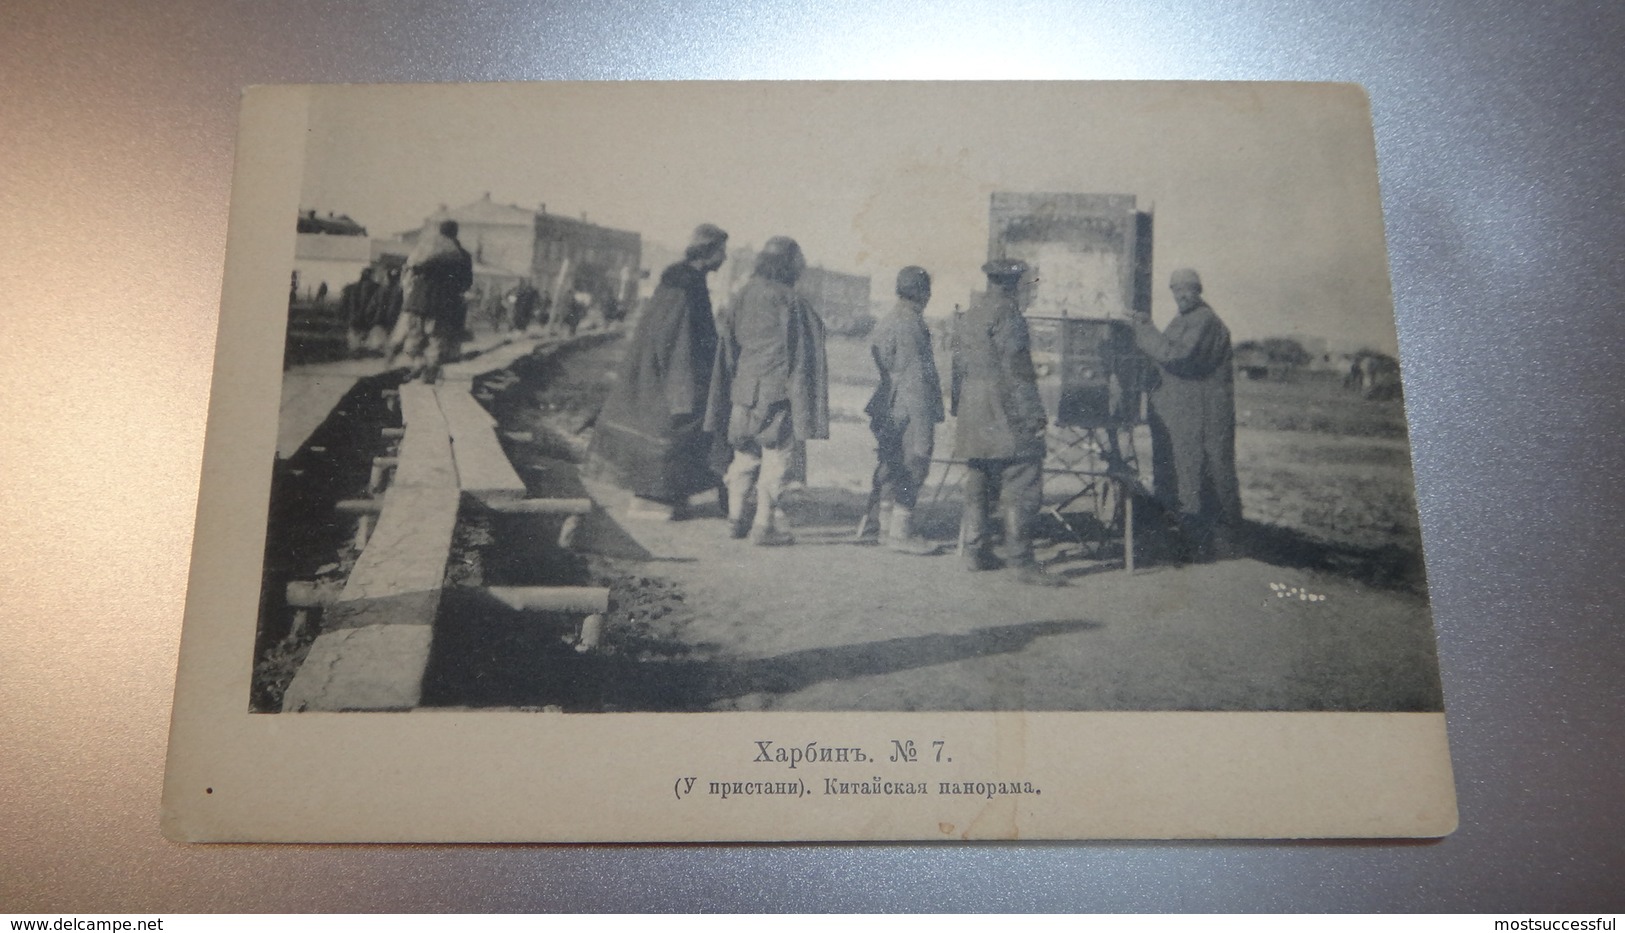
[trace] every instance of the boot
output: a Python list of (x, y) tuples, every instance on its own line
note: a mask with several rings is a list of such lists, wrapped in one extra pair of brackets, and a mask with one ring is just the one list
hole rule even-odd
[(1182, 536), (1186, 544), (1188, 562), (1196, 564), (1207, 564), (1214, 563), (1217, 557), (1214, 547), (1214, 527), (1203, 516), (1188, 513), (1180, 515), (1180, 524)]
[(922, 556), (935, 555), (939, 547), (914, 533), (913, 510), (897, 504), (892, 510), (887, 545), (888, 549), (896, 552)]
[(1064, 579), (1046, 573), (1034, 559), (1032, 541), (1032, 516), (1019, 507), (1006, 510), (1006, 542), (1007, 556), (1006, 561), (1017, 583), (1025, 585), (1060, 587), (1069, 585)]
[(1011, 570), (1016, 582), (1025, 585), (1049, 587), (1064, 587), (1069, 586), (1068, 581), (1064, 578), (1047, 573), (1036, 561), (1030, 561), (1019, 564), (1013, 565)]
[(1220, 523), (1213, 529), (1212, 548), (1215, 559), (1221, 561), (1240, 559), (1249, 556), (1242, 532), (1235, 523)]
[(966, 571), (975, 572), (989, 571), (1002, 568), (1004, 563), (992, 554), (986, 511), (979, 502), (967, 502), (962, 522), (963, 566)]
[(779, 520), (783, 514), (775, 501), (771, 500), (766, 496), (761, 496), (757, 502), (756, 519), (749, 532), (749, 539), (753, 545), (766, 547), (793, 545), (795, 540), (793, 536), (779, 527)]
[(891, 502), (879, 502), (863, 517), (852, 541), (860, 544), (884, 542), (887, 538), (893, 506)]
[(766, 547), (787, 546), (796, 543), (793, 535), (776, 527), (770, 522), (764, 525), (758, 525), (750, 530), (749, 539), (753, 545)]
[(655, 521), (671, 520), (673, 508), (670, 504), (640, 497), (634, 495), (625, 515), (630, 520)]
[(748, 491), (742, 482), (728, 488), (728, 516), (730, 537), (734, 539), (745, 539), (751, 527), (752, 516), (747, 507), (747, 499)]

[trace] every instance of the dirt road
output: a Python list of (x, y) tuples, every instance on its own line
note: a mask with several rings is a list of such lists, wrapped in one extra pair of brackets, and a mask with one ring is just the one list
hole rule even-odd
[[(832, 351), (834, 436), (809, 452), (811, 487), (790, 507), (798, 543), (789, 548), (761, 548), (729, 539), (719, 510), (679, 523), (627, 520), (624, 491), (588, 483), (613, 522), (600, 525), (621, 557), (594, 557), (592, 573), (613, 588), (610, 651), (595, 661), (593, 696), (549, 700), (542, 689), (534, 700), (610, 710), (1433, 710), (1441, 707), (1431, 622), (1425, 598), (1402, 571), (1379, 566), (1385, 545), (1338, 547), (1295, 527), (1261, 526), (1256, 556), (1193, 567), (1150, 566), (1130, 575), (1069, 541), (1049, 542), (1039, 554), (1073, 585), (1055, 591), (1020, 586), (1000, 573), (965, 573), (952, 553), (922, 559), (848, 542), (872, 469), (872, 440), (849, 409), (862, 403), (861, 371), (842, 378)], [(505, 427), (547, 432), (539, 444), (553, 457), (580, 453), (589, 435), (579, 429), (601, 397), (621, 349), (617, 342), (596, 346), (527, 376), (517, 403), (504, 407)], [(1316, 488), (1331, 510), (1348, 497), (1370, 496), (1349, 473), (1316, 466), (1282, 450), (1309, 442), (1319, 450), (1328, 438), (1294, 438), (1263, 428), (1243, 430), (1243, 468), (1277, 486)], [(957, 494), (951, 489), (926, 515), (925, 531), (951, 547), (958, 520)], [(1287, 470), (1294, 480), (1267, 479), (1269, 470)], [(1323, 558), (1333, 551), (1345, 558), (1344, 570)]]

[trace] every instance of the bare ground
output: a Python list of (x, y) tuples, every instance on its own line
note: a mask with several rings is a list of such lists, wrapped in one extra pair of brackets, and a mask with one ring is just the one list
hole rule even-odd
[[(461, 705), (617, 710), (1431, 710), (1441, 708), (1433, 635), (1425, 595), (1402, 411), (1321, 386), (1240, 385), (1238, 454), (1253, 543), (1248, 557), (1197, 567), (1157, 565), (1155, 535), (1142, 534), (1144, 562), (1133, 576), (1122, 571), (1116, 542), (1081, 542), (1053, 523), (1039, 556), (1073, 585), (1052, 591), (1020, 586), (1000, 573), (965, 573), (951, 550), (960, 512), (953, 475), (924, 512), (924, 531), (946, 545), (942, 556), (919, 558), (849, 543), (872, 470), (872, 440), (857, 413), (869, 392), (862, 344), (831, 343), (833, 436), (809, 449), (811, 486), (789, 506), (799, 543), (789, 548), (759, 548), (728, 538), (718, 509), (682, 523), (627, 520), (624, 491), (589, 485), (609, 515), (586, 537), (596, 551), (583, 572), (613, 590), (607, 651), (587, 657), (568, 651), (568, 629), (483, 651), (488, 674), (510, 686), (480, 695), (452, 689), (443, 702)], [(504, 428), (533, 431), (536, 440), (509, 449), (520, 469), (575, 483), (567, 462), (579, 456), (622, 348), (612, 341), (551, 361), (515, 367), (521, 378), (493, 407)]]

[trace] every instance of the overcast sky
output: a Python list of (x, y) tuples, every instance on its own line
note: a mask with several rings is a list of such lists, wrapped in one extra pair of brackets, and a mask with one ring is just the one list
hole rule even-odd
[(1294, 333), (1396, 351), (1369, 114), (1362, 94), (1348, 86), (1266, 84), (1012, 83), (695, 83), (328, 87), (313, 91), (301, 206), (349, 214), (379, 236), (415, 227), (442, 203), (453, 207), (481, 198), (579, 216), (677, 247), (702, 220), (723, 226), (736, 244), (758, 245), (775, 233), (795, 237), (815, 265), (875, 276), (875, 298), (883, 297), (901, 265), (922, 264), (937, 280), (932, 312), (945, 313), (983, 283), (989, 196), (994, 191), (1134, 194), (1141, 209), (1154, 211), (1154, 312), (1161, 325), (1175, 312), (1165, 281), (1172, 269), (1187, 265), (1201, 271), (1209, 300), (1239, 340)]

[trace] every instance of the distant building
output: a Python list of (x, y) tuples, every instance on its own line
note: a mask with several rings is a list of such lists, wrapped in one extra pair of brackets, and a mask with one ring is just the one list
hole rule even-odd
[(309, 209), (299, 212), (297, 232), (301, 234), (319, 234), (343, 236), (367, 236), (367, 229), (346, 215), (335, 215), (328, 211), (325, 216), (319, 216), (317, 210)]
[(558, 299), (565, 292), (586, 293), (601, 305), (606, 317), (612, 320), (622, 317), (636, 307), (642, 272), (642, 239), (639, 233), (598, 226), (585, 221), (544, 212), (534, 214), (534, 243), (531, 273), (538, 288)]
[(312, 301), (326, 283), (325, 294), (336, 297), (343, 286), (359, 279), (361, 270), (368, 267), (373, 261), (372, 244), (365, 228), (347, 216), (328, 213), (324, 218), (314, 210), (303, 210), (298, 215), (293, 272), (295, 297), (304, 301)]
[(483, 295), (501, 294), (525, 277), (557, 304), (568, 293), (587, 293), (612, 318), (635, 305), (641, 274), (641, 234), (599, 226), (586, 221), (547, 213), (544, 204), (535, 209), (493, 202), (488, 192), (480, 200), (455, 208), (442, 207), (425, 219), (423, 227), (399, 235), (409, 248), (425, 230), (434, 231), (443, 220), (455, 220), (459, 226), (459, 240), (475, 259), (475, 288)]
[(1329, 374), (1346, 372), (1348, 368), (1348, 361), (1332, 350), (1328, 339), (1320, 336), (1295, 335), (1294, 338), (1310, 357), (1303, 368), (1308, 373), (1320, 376)]
[[(871, 278), (827, 269), (820, 266), (809, 266), (798, 281), (794, 290), (809, 300), (824, 322), (828, 333), (840, 335), (864, 335), (873, 327), (875, 318), (870, 305)], [(719, 307), (732, 299), (744, 286), (754, 272), (757, 251), (748, 244), (734, 249), (730, 247), (728, 260), (716, 276), (713, 285), (714, 301)]]
[(514, 205), (497, 204), (486, 193), (482, 199), (454, 209), (442, 205), (425, 219), (420, 228), (401, 233), (398, 238), (410, 250), (425, 232), (435, 233), (442, 222), (453, 219), (459, 226), (459, 242), (472, 254), (474, 261), (474, 290), (482, 296), (495, 293), (500, 295), (528, 274), (534, 239), (534, 211)]
[(863, 336), (871, 330), (875, 321), (870, 309), (871, 277), (837, 272), (818, 267), (809, 267), (797, 282), (795, 290), (807, 298), (822, 318), (829, 333), (838, 335)]
[[(1256, 380), (1287, 381), (1295, 378), (1302, 372), (1313, 369), (1318, 358), (1305, 348), (1303, 337), (1270, 337), (1256, 341), (1250, 340), (1234, 344), (1234, 364), (1238, 373), (1249, 379)], [(1316, 345), (1324, 348), (1324, 340)]]

